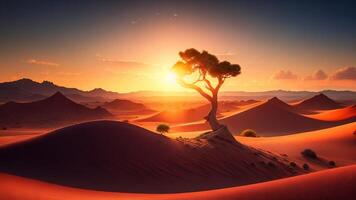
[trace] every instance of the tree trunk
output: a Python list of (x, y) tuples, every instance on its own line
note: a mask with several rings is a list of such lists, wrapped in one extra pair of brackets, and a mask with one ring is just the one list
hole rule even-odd
[(212, 130), (214, 131), (218, 130), (221, 126), (218, 121), (216, 116), (217, 114), (218, 104), (217, 93), (215, 94), (214, 92), (213, 97), (211, 103), (211, 109), (206, 119), (208, 122)]

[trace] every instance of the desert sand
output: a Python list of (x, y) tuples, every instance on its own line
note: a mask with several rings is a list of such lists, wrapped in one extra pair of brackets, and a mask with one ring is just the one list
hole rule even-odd
[(313, 114), (307, 115), (308, 117), (321, 120), (328, 121), (338, 121), (345, 120), (352, 121), (356, 121), (356, 105), (352, 105), (344, 108), (329, 110), (317, 113), (318, 114)]
[[(220, 119), (220, 123), (227, 125), (234, 134), (238, 134), (245, 129), (254, 129), (259, 135), (264, 136), (286, 135), (289, 134), (321, 129), (338, 125), (346, 122), (332, 121), (334, 122), (320, 120), (307, 117), (293, 111), (293, 107), (276, 98), (273, 98), (261, 104), (239, 113)], [(195, 123), (173, 127), (174, 131), (182, 132), (189, 131), (208, 130), (209, 128), (208, 124), (202, 122), (200, 123)]]
[(49, 199), (56, 200), (66, 200), (70, 199), (75, 200), (84, 199), (91, 200), (112, 200), (116, 199), (125, 200), (200, 200), (233, 200), (238, 199), (245, 200), (264, 200), (281, 199), (298, 200), (302, 199), (319, 200), (333, 200), (337, 199), (352, 200), (356, 196), (356, 192), (353, 187), (356, 183), (356, 165), (342, 167), (304, 175), (272, 181), (249, 185), (215, 190), (188, 193), (168, 194), (144, 194), (122, 193), (104, 192), (66, 187), (11, 175), (0, 173), (0, 195), (1, 199), (8, 200), (22, 199), (23, 200), (45, 200)]
[(103, 108), (99, 107), (92, 109), (84, 106), (80, 104), (74, 102), (66, 97), (62, 93), (58, 92), (47, 98), (37, 101), (25, 103), (9, 102), (5, 104), (0, 106), (0, 125), (7, 127), (14, 127), (19, 128), (23, 127), (27, 128), (44, 127), (61, 126), (80, 122), (90, 120), (100, 119), (107, 118), (111, 118), (113, 115)]
[[(188, 123), (198, 121), (200, 121), (205, 118), (210, 110), (210, 104), (204, 104), (206, 105), (198, 106), (193, 108), (185, 109), (178, 109), (168, 110), (162, 111), (154, 115), (142, 119), (136, 120), (139, 122), (155, 122), (178, 123)], [(245, 101), (225, 101), (219, 102), (218, 113), (218, 118), (230, 113), (243, 109), (252, 104), (258, 103), (258, 101), (250, 100)]]
[(186, 139), (174, 140), (131, 124), (112, 121), (94, 121), (67, 127), (28, 140), (5, 146), (0, 148), (0, 170), (3, 172), (74, 187), (98, 190), (128, 192), (135, 192), (156, 193), (194, 191), (248, 184), (306, 173), (301, 168), (291, 168), (284, 158), (264, 152), (239, 144), (229, 135), (217, 135), (213, 137), (196, 139)]
[[(331, 128), (308, 132), (284, 136), (272, 137), (261, 137), (257, 138), (245, 137), (235, 137), (240, 141), (245, 144), (258, 148), (280, 154), (287, 154), (286, 158), (293, 160), (298, 164), (308, 163), (312, 168), (312, 170), (317, 170), (329, 168), (328, 161), (335, 161), (337, 166), (342, 166), (356, 163), (356, 136), (354, 133), (356, 129), (356, 122), (347, 124)], [(316, 152), (320, 159), (314, 160), (304, 158), (300, 153), (302, 151), (307, 148), (310, 148)]]

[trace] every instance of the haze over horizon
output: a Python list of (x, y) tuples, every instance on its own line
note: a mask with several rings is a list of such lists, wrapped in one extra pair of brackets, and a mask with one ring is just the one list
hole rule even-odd
[(340, 1), (326, 4), (322, 1), (288, 3), (281, 1), (260, 2), (256, 1), (227, 1), (223, 3), (211, 1), (184, 2), (180, 1), (154, 1), (150, 4), (139, 1), (126, 2), (122, 1), (41, 1), (29, 2), (3, 1), (0, 10), (0, 82), (11, 81), (26, 77), (39, 82), (47, 80), (59, 85), (87, 90), (98, 88), (119, 92), (142, 91), (188, 91), (177, 85), (169, 73), (169, 69), (178, 59), (178, 52), (192, 47), (201, 50), (206, 50), (218, 56), (219, 60), (227, 60), (241, 65), (242, 73), (237, 78), (228, 80), (221, 90), (228, 91), (302, 90), (317, 91), (326, 89), (349, 90), (356, 90), (356, 49), (355, 3), (351, 1)]

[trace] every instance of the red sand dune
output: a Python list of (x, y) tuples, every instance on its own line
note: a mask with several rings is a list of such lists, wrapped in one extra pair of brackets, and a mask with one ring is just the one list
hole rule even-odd
[[(257, 131), (258, 135), (265, 136), (282, 135), (295, 133), (321, 129), (322, 128), (331, 127), (340, 124), (339, 122), (328, 122), (309, 118), (299, 114), (292, 111), (292, 107), (277, 98), (273, 98), (262, 104), (240, 113), (224, 118), (220, 120), (221, 123), (227, 125), (233, 133), (238, 134), (242, 131), (246, 129), (253, 129)], [(208, 130), (209, 128), (207, 123), (192, 124), (179, 126), (173, 128), (174, 131), (189, 131)]]
[(260, 182), (295, 175), (303, 172), (298, 168), (291, 168), (281, 159), (245, 146), (235, 144), (233, 138), (229, 139), (219, 134), (214, 138), (194, 140), (174, 140), (151, 132), (140, 127), (125, 123), (110, 121), (98, 121), (84, 123), (68, 127), (25, 141), (6, 146), (0, 148), (0, 171), (69, 186), (108, 191), (162, 193), (173, 192), (194, 191)]
[(104, 109), (99, 107), (95, 109), (91, 109), (84, 106), (76, 103), (67, 98), (59, 92), (58, 92), (51, 96), (43, 100), (27, 103), (21, 103), (9, 102), (5, 104), (0, 106), (0, 125), (4, 126), (17, 127), (23, 127), (23, 126), (32, 128), (38, 126), (50, 126), (56, 124), (61, 124), (70, 122), (74, 122), (97, 119), (107, 118), (112, 116), (108, 111)]
[(352, 105), (345, 108), (336, 109), (332, 110), (325, 111), (315, 114), (307, 115), (308, 117), (320, 120), (329, 121), (339, 121), (341, 120), (356, 121), (356, 105)]
[[(195, 108), (186, 109), (178, 110), (168, 110), (160, 112), (152, 116), (142, 119), (136, 121), (140, 122), (156, 122), (179, 123), (186, 123), (203, 120), (207, 115), (209, 112), (211, 108), (210, 104), (206, 104), (206, 105), (199, 106)], [(256, 103), (258, 102), (254, 100), (248, 100), (246, 101), (225, 101), (219, 102), (218, 113), (219, 117), (221, 113), (234, 111), (238, 110), (240, 106), (244, 106)]]
[[(356, 135), (354, 134), (356, 130), (356, 122), (352, 123), (331, 128), (309, 132), (284, 136), (272, 137), (261, 137), (257, 138), (245, 137), (235, 137), (244, 144), (270, 151), (280, 154), (287, 154), (287, 158), (292, 160), (301, 165), (304, 163), (309, 163), (313, 170), (325, 169), (330, 167), (327, 163), (331, 160), (336, 162), (336, 166), (341, 166), (353, 164), (356, 164)], [(307, 148), (310, 148), (316, 152), (320, 160), (309, 160), (304, 158), (300, 153), (302, 151)]]
[(0, 174), (0, 198), (6, 200), (13, 200), (17, 199), (28, 200), (45, 200), (49, 199), (56, 200), (77, 200), (81, 199), (92, 200), (100, 199), (105, 200), (200, 200), (269, 200), (283, 199), (294, 200), (334, 200), (338, 199), (347, 200), (353, 200), (356, 196), (356, 192), (354, 188), (356, 184), (356, 165), (342, 167), (304, 175), (267, 182), (243, 186), (214, 190), (188, 193), (168, 194), (139, 194), (121, 193), (103, 192), (79, 189), (61, 186), (10, 175), (4, 174)]
[(295, 108), (300, 111), (303, 112), (308, 112), (318, 110), (327, 110), (341, 108), (342, 106), (341, 104), (336, 102), (328, 97), (322, 93), (320, 94), (315, 96), (311, 98), (305, 100), (295, 105)]
[(155, 112), (155, 111), (148, 108), (143, 104), (141, 103), (137, 103), (129, 100), (121, 99), (116, 99), (114, 100), (106, 103), (101, 106), (106, 109), (113, 113), (133, 113), (131, 112), (142, 114), (151, 114)]

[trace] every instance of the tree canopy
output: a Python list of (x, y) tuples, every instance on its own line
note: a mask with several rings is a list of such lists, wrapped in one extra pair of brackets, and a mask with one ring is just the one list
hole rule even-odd
[[(226, 78), (235, 77), (241, 73), (241, 69), (240, 65), (236, 64), (232, 64), (228, 61), (224, 61), (220, 62), (216, 56), (205, 51), (200, 52), (193, 48), (191, 48), (186, 50), (179, 53), (181, 60), (176, 63), (172, 68), (172, 71), (177, 74), (179, 83), (184, 87), (194, 89), (201, 93), (205, 97), (211, 101), (212, 97), (199, 88), (196, 84), (202, 81), (205, 85), (205, 88), (209, 90), (213, 93), (217, 93), (221, 86), (224, 82)], [(198, 78), (190, 83), (184, 80), (185, 76), (198, 72)], [(209, 76), (213, 78), (216, 78), (218, 82), (216, 86), (213, 86), (211, 80), (209, 80)]]
[(164, 124), (160, 124), (156, 127), (156, 131), (162, 134), (164, 133), (168, 133), (170, 128), (168, 125)]

